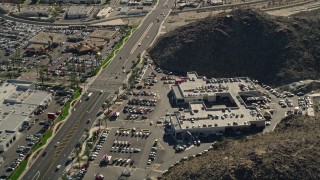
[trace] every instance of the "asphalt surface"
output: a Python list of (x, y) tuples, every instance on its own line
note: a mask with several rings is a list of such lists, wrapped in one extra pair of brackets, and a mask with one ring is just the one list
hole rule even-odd
[(34, 116), (34, 120), (37, 119), (39, 119), (35, 124), (31, 126), (32, 127), (28, 130), (24, 130), (23, 132), (19, 132), (17, 136), (18, 136), (17, 140), (11, 145), (10, 150), (0, 153), (0, 156), (4, 157), (4, 162), (0, 167), (0, 175), (9, 174), (12, 172), (6, 172), (8, 166), (13, 163), (16, 158), (18, 157), (19, 153), (16, 152), (16, 150), (19, 146), (23, 146), (27, 147), (27, 144), (30, 142), (25, 140), (25, 138), (29, 135), (34, 135), (39, 132), (42, 128), (44, 126), (40, 125), (39, 126), (39, 122), (47, 119), (47, 113), (51, 112), (55, 112), (57, 108), (58, 108), (62, 107), (54, 101), (51, 101), (50, 105), (48, 107), (42, 114)]
[[(48, 145), (42, 152), (46, 152), (48, 153), (42, 158), (42, 153), (39, 156), (30, 168), (23, 177), (22, 179), (58, 179), (63, 171), (64, 168), (61, 168), (60, 171), (55, 171), (57, 165), (64, 165), (67, 160), (67, 158), (74, 148), (76, 144), (83, 134), (84, 133), (84, 129), (90, 127), (94, 123), (93, 120), (90, 124), (86, 124), (88, 119), (94, 119), (102, 104), (107, 97), (108, 97), (109, 93), (104, 93), (100, 95), (99, 92), (93, 92), (91, 98), (87, 101), (85, 101), (86, 96), (83, 96), (77, 104), (73, 107), (72, 114), (70, 117), (58, 131), (52, 140)], [(58, 141), (59, 143), (58, 147), (54, 147)]]
[[(81, 102), (76, 103), (75, 107), (73, 107), (72, 114), (60, 129), (52, 140), (42, 152), (48, 152), (46, 156), (42, 157), (41, 154), (39, 156), (22, 178), (27, 180), (48, 179), (59, 179), (64, 171), (62, 166), (57, 172), (56, 169), (57, 165), (64, 165), (68, 156), (72, 151), (84, 132), (84, 129), (95, 123), (92, 121), (89, 125), (85, 123), (89, 118), (94, 119), (102, 104), (106, 99), (111, 97), (117, 89), (119, 89), (128, 74), (122, 73), (122, 67), (128, 71), (132, 65), (132, 60), (136, 60), (138, 54), (149, 47), (154, 38), (157, 36), (161, 23), (165, 20), (164, 16), (159, 14), (165, 13), (166, 17), (171, 9), (163, 6), (167, 3), (171, 3), (167, 6), (172, 7), (174, 2), (165, 1), (159, 1), (158, 5), (145, 19), (140, 26), (131, 37), (119, 52), (115, 58), (106, 69), (104, 69), (89, 87), (88, 92), (94, 92), (89, 101), (85, 101), (85, 97), (81, 97)], [(99, 94), (100, 89), (104, 90), (104, 94), (100, 95)], [(57, 142), (61, 142), (58, 147), (54, 147)], [(159, 22), (156, 21), (157, 17), (159, 18)], [(142, 45), (138, 46), (139, 42)]]

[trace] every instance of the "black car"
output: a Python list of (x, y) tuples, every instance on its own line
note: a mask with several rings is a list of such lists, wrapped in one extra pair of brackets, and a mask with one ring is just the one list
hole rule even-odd
[(42, 157), (46, 156), (47, 152), (46, 151), (42, 153)]

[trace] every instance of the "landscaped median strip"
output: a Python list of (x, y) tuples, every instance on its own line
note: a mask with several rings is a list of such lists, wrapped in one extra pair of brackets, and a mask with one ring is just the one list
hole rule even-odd
[(72, 100), (68, 100), (63, 108), (59, 117), (58, 118), (58, 122), (65, 120), (65, 118), (69, 115), (69, 111), (72, 103), (73, 104), (75, 101), (73, 100), (76, 100), (81, 94), (82, 89), (77, 89), (79, 90), (76, 90), (73, 96)]
[(134, 33), (137, 28), (138, 27), (133, 27), (133, 28), (129, 30), (124, 38), (122, 38), (122, 40), (116, 45), (112, 51), (106, 58), (102, 64), (101, 63), (100, 67), (96, 68), (95, 73), (96, 74), (102, 69), (100, 68), (105, 68), (109, 65), (110, 61), (120, 50), (122, 46), (126, 43), (130, 36)]
[[(75, 101), (81, 94), (82, 89), (78, 88), (73, 95), (73, 98), (66, 103), (60, 116), (57, 118), (58, 122), (65, 120), (65, 119), (69, 114), (69, 110), (71, 106)], [(28, 159), (24, 159), (17, 168), (8, 179), (13, 180), (17, 180), (24, 171), (28, 163)], [(40, 142), (35, 145), (31, 150), (32, 153), (36, 153), (41, 147), (45, 145), (48, 139), (51, 138), (52, 134), (53, 134), (53, 130), (49, 129), (41, 139)], [(29, 158), (31, 155), (30, 153)]]
[(26, 167), (28, 162), (27, 160), (23, 160), (23, 162), (22, 160), (20, 164), (17, 168), (15, 172), (14, 170), (14, 173), (7, 179), (13, 180), (17, 180), (21, 174), (22, 174)]
[(45, 134), (41, 139), (39, 143), (38, 143), (33, 147), (31, 151), (34, 153), (36, 151), (40, 148), (45, 144), (46, 144), (47, 140), (51, 137), (53, 132), (52, 130), (48, 130)]

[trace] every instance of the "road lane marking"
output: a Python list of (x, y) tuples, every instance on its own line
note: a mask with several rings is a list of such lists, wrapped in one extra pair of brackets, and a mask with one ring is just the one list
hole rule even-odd
[[(37, 180), (39, 177), (40, 176), (40, 171), (37, 171), (37, 173), (35, 174), (35, 176), (32, 178), (32, 180)], [(35, 177), (37, 178), (35, 179)], [(37, 176), (37, 177), (36, 176)]]
[(89, 113), (94, 109), (96, 105), (102, 97), (103, 96), (99, 96), (98, 100), (96, 102), (89, 111), (86, 111)]
[(153, 22), (151, 22), (145, 31), (135, 45), (130, 52), (130, 54), (134, 54), (133, 53), (141, 42), (142, 40), (146, 35), (149, 31), (153, 25)]

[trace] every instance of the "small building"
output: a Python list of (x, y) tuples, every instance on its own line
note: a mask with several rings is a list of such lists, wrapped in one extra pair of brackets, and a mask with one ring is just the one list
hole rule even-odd
[(142, 13), (142, 10), (134, 9), (136, 10), (131, 10), (126, 14), (129, 15), (138, 15)]
[(93, 6), (71, 6), (68, 11), (65, 17), (67, 19), (78, 19), (85, 18), (89, 17), (89, 16), (92, 12), (94, 8)]
[(223, 5), (223, 1), (221, 0), (209, 0), (208, 3), (213, 6), (222, 5)]
[(27, 46), (24, 50), (24, 54), (27, 56), (31, 56), (36, 54), (37, 55), (41, 55), (47, 53), (50, 49), (49, 50), (48, 45), (36, 44), (31, 44)]
[(97, 18), (99, 19), (104, 18), (109, 16), (112, 9), (111, 7), (106, 7), (108, 8), (102, 8), (104, 9), (100, 10), (96, 17)]
[(122, 7), (119, 13), (119, 15), (126, 15), (130, 9), (130, 7)]
[(120, 4), (126, 4), (130, 1), (127, 0), (120, 0)]
[(66, 50), (67, 52), (71, 52), (77, 54), (82, 55), (86, 54), (91, 53), (95, 54), (101, 50), (99, 48), (92, 45), (87, 44), (83, 44), (81, 43), (77, 45), (73, 45), (67, 46)]
[(153, 2), (152, 0), (147, 0), (142, 3), (144, 6), (150, 6), (154, 3)]

